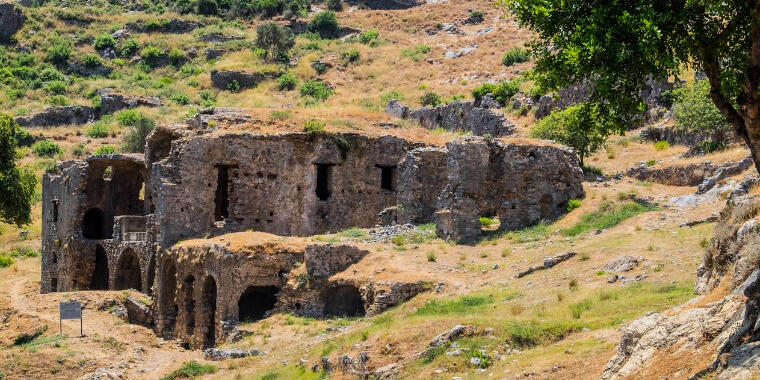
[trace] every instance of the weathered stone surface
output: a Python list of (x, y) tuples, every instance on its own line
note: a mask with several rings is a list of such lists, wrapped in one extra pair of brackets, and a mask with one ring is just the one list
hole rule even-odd
[(12, 3), (4, 2), (0, 2), (0, 41), (7, 41), (22, 27), (26, 19), (26, 17), (23, 12)]
[(211, 80), (214, 87), (221, 90), (244, 89), (254, 87), (268, 78), (266, 75), (258, 73), (250, 73), (239, 71), (224, 70), (220, 71), (211, 71)]
[(66, 125), (75, 125), (88, 123), (93, 121), (97, 118), (98, 114), (94, 108), (89, 106), (63, 106), (49, 108), (42, 112), (29, 116), (17, 117), (16, 122), (23, 127), (50, 127)]
[(168, 22), (157, 25), (151, 25), (142, 21), (126, 23), (125, 27), (128, 31), (143, 33), (161, 33), (182, 34), (189, 33), (198, 28), (203, 27), (203, 24), (195, 21), (178, 18), (171, 18)]
[(226, 53), (226, 49), (212, 48), (209, 48), (205, 49), (204, 53), (206, 60), (210, 60), (215, 59), (220, 57)]
[(438, 335), (432, 339), (428, 346), (431, 348), (435, 348), (449, 343), (463, 337), (471, 336), (477, 331), (477, 327), (473, 325), (457, 325), (453, 327), (453, 328)]
[(544, 270), (549, 269), (564, 261), (565, 261), (577, 255), (577, 252), (566, 252), (554, 256), (546, 257), (543, 262), (543, 264), (538, 266), (534, 266), (522, 271), (517, 274), (516, 278), (521, 278), (528, 275), (540, 270)]
[(744, 159), (737, 162), (728, 162), (722, 165), (716, 170), (712, 176), (705, 178), (703, 182), (698, 185), (697, 194), (702, 194), (711, 189), (720, 181), (724, 179), (741, 173), (744, 171), (754, 167), (754, 162), (751, 156), (749, 156)]
[(259, 351), (255, 349), (251, 350), (244, 350), (236, 348), (228, 349), (209, 348), (204, 351), (204, 357), (206, 360), (217, 361), (221, 361), (231, 359), (236, 359), (243, 358), (251, 356), (257, 356), (259, 353)]
[(100, 99), (100, 114), (101, 116), (114, 113), (124, 109), (139, 107), (159, 107), (163, 105), (160, 99), (156, 97), (140, 96), (129, 96), (114, 92), (110, 89), (106, 88), (99, 91)]
[(728, 144), (737, 140), (732, 131), (720, 131), (716, 132), (687, 130), (682, 128), (677, 128), (670, 125), (656, 125), (644, 128), (640, 133), (640, 137), (644, 140), (653, 142), (660, 141), (666, 141), (672, 145), (685, 145), (693, 148), (697, 148), (702, 144), (706, 142), (710, 142), (722, 144)]
[(440, 148), (417, 148), (407, 153), (399, 166), (399, 174), (398, 203), (400, 207), (398, 214), (398, 222), (420, 224), (432, 222), (438, 206), (438, 200), (448, 180), (447, 171), (448, 151)]
[(560, 90), (555, 94), (541, 96), (537, 103), (537, 107), (535, 115), (538, 119), (546, 117), (554, 110), (561, 110), (578, 103), (587, 100), (591, 94), (591, 85), (585, 82), (583, 83), (575, 84)]
[(469, 131), (476, 135), (482, 136), (487, 134), (493, 137), (505, 136), (513, 133), (514, 124), (505, 118), (503, 114), (492, 111), (487, 108), (481, 108), (471, 101), (459, 101), (433, 108), (424, 107), (416, 110), (412, 110), (393, 99), (386, 107), (386, 113), (392, 116), (417, 120), (422, 127), (430, 129), (441, 128), (451, 131)]
[(132, 297), (128, 297), (125, 301), (125, 305), (127, 312), (127, 318), (129, 323), (148, 327), (152, 327), (153, 318), (150, 309), (144, 304), (138, 300)]
[(231, 35), (227, 35), (217, 32), (207, 33), (200, 36), (198, 40), (205, 42), (214, 42), (219, 43), (231, 41), (242, 40), (245, 38), (243, 36)]
[(103, 64), (99, 64), (95, 66), (90, 66), (82, 63), (76, 62), (70, 62), (69, 65), (69, 71), (77, 75), (82, 76), (99, 76), (106, 77), (113, 72), (113, 68), (110, 67)]
[(652, 167), (645, 164), (641, 164), (627, 170), (625, 174), (630, 177), (643, 181), (652, 182), (673, 186), (696, 186), (700, 184), (707, 178), (715, 174), (721, 166), (718, 166), (708, 161), (684, 165), (673, 165), (665, 167)]
[(639, 260), (635, 257), (626, 255), (627, 256), (622, 256), (610, 262), (601, 268), (607, 272), (626, 272), (634, 269), (639, 264)]
[(368, 251), (359, 249), (355, 246), (334, 244), (318, 245), (314, 244), (306, 247), (304, 257), (307, 273), (311, 276), (316, 278), (329, 276), (342, 271), (361, 260), (365, 256), (370, 253)]

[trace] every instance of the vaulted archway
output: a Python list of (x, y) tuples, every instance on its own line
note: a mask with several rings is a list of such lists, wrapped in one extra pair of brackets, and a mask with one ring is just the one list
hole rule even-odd
[(281, 289), (275, 286), (249, 286), (241, 296), (238, 302), (238, 307), (239, 321), (244, 322), (250, 322), (259, 320), (265, 317), (266, 313), (274, 308), (277, 302), (277, 295)]
[(97, 243), (95, 251), (95, 265), (89, 289), (92, 290), (105, 290), (109, 289), (109, 267), (107, 255), (103, 247)]
[(131, 249), (127, 249), (122, 252), (119, 258), (114, 286), (116, 290), (134, 289), (142, 292), (142, 285), (139, 259), (135, 251)]
[(204, 332), (203, 337), (203, 346), (208, 347), (214, 347), (216, 340), (216, 314), (217, 292), (217, 287), (215, 279), (211, 276), (207, 276), (204, 280), (201, 298), (200, 313), (201, 322), (203, 325)]

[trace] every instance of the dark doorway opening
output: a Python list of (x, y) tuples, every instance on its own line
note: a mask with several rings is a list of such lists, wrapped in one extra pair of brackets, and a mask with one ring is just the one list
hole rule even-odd
[(108, 259), (105, 251), (103, 247), (97, 244), (95, 255), (95, 267), (89, 290), (107, 290), (109, 287), (109, 278)]
[(165, 337), (170, 337), (174, 329), (178, 310), (176, 302), (176, 291), (177, 287), (176, 272), (176, 266), (172, 261), (165, 265), (163, 271), (163, 285), (160, 289), (161, 299), (161, 306), (163, 314), (166, 316), (163, 333)]
[(229, 166), (221, 165), (217, 165), (217, 186), (215, 194), (215, 221), (221, 221), (229, 217)]
[(190, 276), (186, 277), (183, 284), (183, 296), (185, 316), (185, 331), (188, 336), (193, 336), (195, 328), (195, 308), (194, 289), (194, 278), (191, 274)]
[(53, 215), (53, 222), (56, 223), (59, 221), (59, 203), (60, 203), (58, 199), (54, 199), (52, 202), (53, 211), (52, 209)]
[(82, 225), (83, 231), (83, 236), (88, 239), (97, 240), (110, 238), (111, 231), (107, 231), (105, 223), (105, 217), (102, 211), (98, 208), (91, 208), (84, 213)]
[(342, 285), (329, 288), (325, 291), (324, 298), (325, 304), (323, 312), (324, 316), (329, 317), (356, 317), (365, 315), (364, 303), (357, 287), (350, 285)]
[(156, 272), (155, 265), (156, 267), (155, 258), (155, 254), (152, 254), (149, 263), (147, 275), (147, 294), (152, 296), (153, 294), (153, 289), (155, 278), (155, 270)]
[(215, 280), (212, 276), (207, 276), (203, 284), (202, 305), (203, 311), (202, 318), (202, 322), (206, 328), (204, 339), (204, 346), (209, 347), (213, 347), (215, 344), (215, 333), (216, 329), (215, 320), (217, 296), (217, 288)]
[(57, 282), (58, 284), (57, 277), (56, 279), (55, 277), (51, 279), (51, 290), (52, 292), (56, 292), (57, 290)]
[(387, 190), (391, 191), (394, 190), (393, 185), (394, 175), (396, 167), (394, 166), (381, 166), (379, 165), (376, 167), (381, 169), (381, 189)]
[(142, 292), (142, 287), (141, 274), (139, 260), (135, 251), (131, 249), (126, 249), (120, 256), (116, 274), (115, 287), (116, 290), (134, 289)]
[(315, 164), (317, 177), (316, 184), (316, 193), (317, 197), (321, 200), (327, 200), (331, 197), (329, 182), (330, 184), (330, 174), (333, 164)]
[(239, 321), (244, 322), (256, 321), (262, 319), (268, 311), (274, 309), (277, 299), (277, 294), (281, 290), (275, 286), (250, 286), (242, 295), (238, 303), (239, 317)]

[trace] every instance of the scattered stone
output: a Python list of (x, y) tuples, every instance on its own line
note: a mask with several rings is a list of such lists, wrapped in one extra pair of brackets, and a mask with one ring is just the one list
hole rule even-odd
[(436, 348), (446, 344), (457, 339), (474, 335), (477, 330), (477, 327), (473, 325), (456, 325), (451, 329), (438, 335), (432, 339), (428, 346), (431, 348)]
[(239, 40), (243, 40), (244, 38), (243, 36), (231, 35), (227, 35), (217, 32), (209, 33), (203, 35), (199, 37), (199, 40), (205, 42), (211, 42), (220, 43)]
[(210, 60), (215, 59), (220, 57), (226, 53), (226, 49), (212, 48), (209, 48), (205, 49), (204, 53), (206, 60)]
[(544, 270), (549, 269), (564, 261), (565, 261), (577, 255), (577, 252), (565, 252), (555, 256), (547, 257), (544, 260), (543, 265), (531, 267), (524, 271), (518, 273), (517, 278), (521, 278), (539, 270)]
[(478, 48), (477, 44), (472, 44), (472, 45), (452, 51), (450, 50), (445, 52), (444, 57), (445, 58), (452, 59), (460, 57), (464, 55), (470, 54)]
[(626, 255), (627, 256), (622, 256), (610, 262), (601, 268), (607, 272), (626, 272), (631, 270), (635, 268), (639, 264), (639, 260), (634, 257)]
[(235, 359), (244, 358), (250, 356), (255, 356), (259, 355), (259, 351), (256, 349), (248, 350), (236, 349), (238, 348), (229, 349), (209, 348), (204, 351), (204, 359), (214, 361), (219, 361), (231, 359)]

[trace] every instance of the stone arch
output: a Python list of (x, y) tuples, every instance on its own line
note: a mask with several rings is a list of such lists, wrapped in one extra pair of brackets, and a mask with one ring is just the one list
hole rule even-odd
[(176, 266), (174, 262), (170, 260), (165, 263), (161, 275), (161, 283), (159, 287), (159, 292), (161, 304), (161, 313), (164, 319), (163, 324), (163, 332), (165, 337), (171, 336), (170, 332), (173, 332), (178, 312), (178, 307), (176, 301), (177, 280), (176, 273)]
[(273, 286), (249, 286), (242, 294), (238, 302), (238, 320), (242, 322), (256, 321), (264, 318), (269, 311), (273, 310), (277, 302), (277, 298), (280, 288)]
[(139, 258), (134, 250), (129, 248), (124, 250), (119, 257), (118, 264), (116, 269), (114, 287), (117, 290), (134, 289), (142, 292), (142, 284)]
[(97, 240), (110, 238), (111, 231), (106, 231), (106, 224), (105, 215), (101, 209), (97, 208), (91, 208), (84, 213), (82, 221), (82, 233), (84, 238), (93, 240)]
[(193, 336), (195, 331), (195, 310), (194, 287), (195, 279), (193, 275), (189, 275), (184, 278), (182, 292), (183, 296), (182, 300), (183, 304), (185, 334), (189, 337)]
[(148, 267), (147, 276), (146, 291), (148, 295), (152, 296), (154, 292), (153, 288), (155, 280), (156, 264), (156, 258), (154, 253), (152, 253), (150, 258)]
[(109, 269), (108, 258), (104, 248), (98, 243), (95, 250), (95, 265), (89, 289), (92, 290), (109, 290)]
[(203, 284), (199, 314), (204, 331), (202, 344), (206, 347), (214, 347), (216, 340), (216, 321), (217, 299), (217, 288), (216, 281), (213, 276), (208, 276), (204, 279)]
[(356, 286), (350, 285), (339, 285), (331, 287), (324, 291), (323, 296), (324, 304), (323, 315), (327, 317), (351, 317), (364, 316), (365, 312), (364, 303), (361, 294)]

